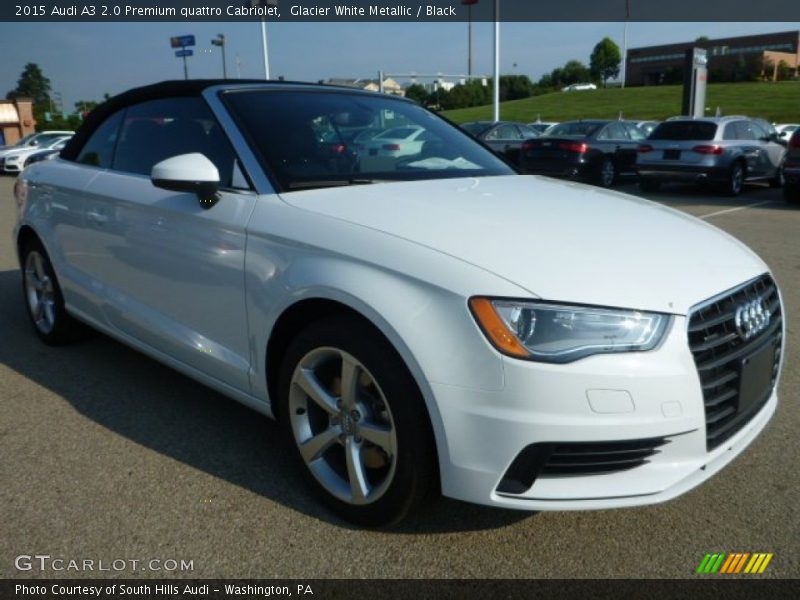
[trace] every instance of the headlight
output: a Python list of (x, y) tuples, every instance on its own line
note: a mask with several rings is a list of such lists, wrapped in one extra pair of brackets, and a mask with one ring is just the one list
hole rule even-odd
[(470, 300), (469, 304), (475, 318), (486, 335), (496, 348), (503, 353), (514, 357), (553, 363), (566, 363), (594, 354), (651, 350), (658, 344), (664, 335), (670, 320), (670, 315), (629, 310), (561, 305), (540, 302), (482, 298), (477, 297)]

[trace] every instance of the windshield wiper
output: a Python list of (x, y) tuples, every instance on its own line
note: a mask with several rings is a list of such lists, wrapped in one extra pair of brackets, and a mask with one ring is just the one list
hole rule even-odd
[(348, 179), (326, 180), (318, 180), (296, 181), (290, 182), (287, 187), (290, 189), (307, 189), (355, 185), (365, 185), (384, 182), (389, 180), (374, 179), (366, 178), (352, 178)]

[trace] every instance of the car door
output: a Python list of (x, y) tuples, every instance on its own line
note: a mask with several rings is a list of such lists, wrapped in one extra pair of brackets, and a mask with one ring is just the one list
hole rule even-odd
[[(85, 189), (85, 235), (94, 255), (89, 271), (93, 286), (103, 298), (102, 309), (104, 321), (120, 332), (214, 378), (243, 391), (249, 391), (249, 357), (244, 288), (245, 226), (257, 200), (239, 172), (235, 153), (204, 100), (198, 97), (156, 99), (126, 108), (110, 169), (99, 173)], [(216, 165), (220, 174), (219, 201), (210, 209), (202, 208), (195, 194), (163, 190), (154, 186), (149, 177), (153, 165), (169, 157), (194, 152), (202, 153)]]
[(763, 142), (759, 138), (759, 134), (753, 121), (742, 120), (734, 122), (737, 142), (741, 149), (742, 155), (745, 159), (747, 166), (746, 178), (757, 178), (765, 176), (767, 170), (766, 166), (768, 162)]
[(755, 130), (761, 144), (763, 163), (763, 176), (771, 178), (776, 174), (783, 160), (786, 150), (786, 146), (778, 142), (780, 137), (774, 127), (768, 124), (757, 121), (751, 121), (752, 125)]
[(487, 133), (482, 140), (493, 149), (497, 153), (505, 156), (512, 160), (518, 159), (519, 149), (522, 140), (519, 132), (513, 124), (505, 123), (498, 125)]
[(602, 143), (602, 149), (605, 155), (612, 155), (617, 174), (626, 174), (633, 173), (637, 154), (638, 145), (631, 140), (622, 122), (614, 121), (607, 124), (601, 132), (599, 132), (596, 139)]

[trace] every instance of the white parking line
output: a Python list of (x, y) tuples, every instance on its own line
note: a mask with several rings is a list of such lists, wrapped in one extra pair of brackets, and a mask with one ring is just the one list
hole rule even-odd
[(777, 202), (773, 200), (769, 200), (750, 204), (744, 206), (726, 209), (713, 212), (705, 215), (699, 216), (699, 218), (704, 219), (734, 212), (769, 204)]

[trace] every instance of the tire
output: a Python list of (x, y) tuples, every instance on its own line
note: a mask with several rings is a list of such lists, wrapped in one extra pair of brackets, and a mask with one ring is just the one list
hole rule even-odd
[(611, 187), (614, 183), (617, 177), (616, 170), (612, 159), (608, 157), (605, 157), (600, 166), (597, 177), (597, 182), (599, 186), (607, 188)]
[[(432, 430), (422, 396), (401, 358), (389, 343), (367, 323), (354, 317), (343, 316), (328, 318), (312, 323), (294, 338), (286, 352), (279, 375), (278, 408), (282, 427), (304, 476), (325, 505), (342, 518), (361, 526), (380, 527), (395, 524), (423, 502), (436, 487), (438, 471)], [(342, 393), (343, 380), (346, 388), (353, 391)]]
[(657, 180), (649, 178), (640, 178), (639, 187), (642, 192), (655, 192), (659, 191), (661, 186), (661, 182)]
[(741, 194), (743, 187), (745, 174), (743, 165), (739, 162), (735, 162), (731, 167), (725, 189), (725, 193), (730, 196), (735, 197)]
[(769, 181), (770, 188), (779, 188), (784, 187), (785, 183), (783, 168), (779, 167), (774, 178)]
[(25, 243), (21, 256), (22, 272), (22, 286), (26, 309), (35, 331), (41, 340), (48, 345), (63, 345), (85, 337), (90, 329), (70, 316), (66, 311), (62, 292), (50, 260), (41, 242), (37, 239), (32, 239)]
[(800, 203), (800, 186), (796, 186), (788, 185), (789, 186), (784, 186), (783, 191), (784, 198), (788, 203), (795, 204)]

